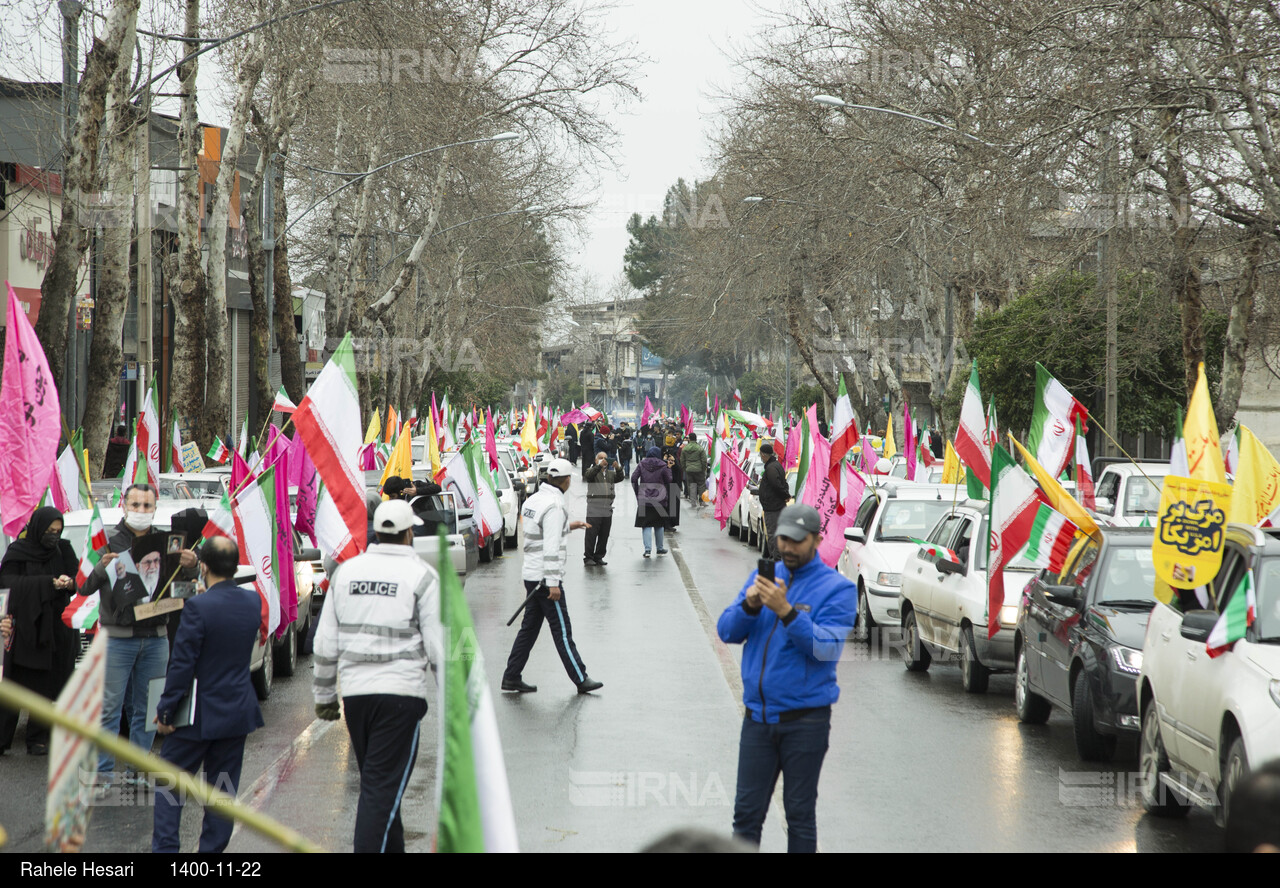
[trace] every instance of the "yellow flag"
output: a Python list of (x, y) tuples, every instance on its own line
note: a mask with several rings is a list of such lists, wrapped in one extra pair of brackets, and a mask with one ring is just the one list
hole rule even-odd
[(885, 458), (891, 458), (897, 453), (894, 441), (893, 431), (892, 416), (890, 415), (888, 419), (884, 442), (884, 449), (882, 455)]
[(1280, 464), (1247, 426), (1240, 425), (1238, 432), (1239, 458), (1228, 511), (1228, 521), (1258, 526), (1280, 506)]
[(1223, 483), (1167, 475), (1163, 483), (1159, 519), (1154, 532), (1152, 552), (1158, 582), (1154, 590), (1158, 598), (1167, 602), (1162, 584), (1183, 589), (1191, 589), (1208, 583), (1218, 572), (1223, 555), (1227, 520), (1226, 509), (1232, 488)]
[(398, 440), (399, 430), (399, 421), (397, 412), (393, 406), (388, 405), (388, 414), (386, 426), (386, 438), (389, 443), (394, 440)]
[[(438, 482), (442, 473), (442, 465), (436, 433), (431, 412), (427, 410), (427, 451), (433, 478)], [(409, 436), (402, 436), (409, 439)]]
[(381, 424), (380, 413), (375, 410), (368, 425), (363, 443), (367, 445), (376, 442), (381, 433)]
[(946, 445), (941, 483), (948, 484), (955, 484), (964, 483), (964, 474), (957, 453), (948, 439)]
[(526, 413), (526, 418), (521, 433), (521, 445), (523, 449), (527, 451), (530, 456), (536, 454), (538, 447), (538, 442), (536, 430), (535, 414), (532, 406), (529, 406)]
[(1225, 469), (1218, 431), (1208, 391), (1203, 362), (1199, 364), (1197, 382), (1189, 403), (1183, 430), (1189, 478), (1221, 484), (1226, 483)]
[(412, 460), (411, 435), (402, 435), (395, 445), (382, 474), (380, 482), (380, 486), (385, 484), (390, 477), (397, 477), (412, 479)]
[(1082, 532), (1091, 535), (1097, 532), (1098, 528), (1096, 522), (1083, 506), (1055, 479), (1037, 461), (1011, 434), (1010, 440), (1042, 488), (1052, 508), (1062, 514)]

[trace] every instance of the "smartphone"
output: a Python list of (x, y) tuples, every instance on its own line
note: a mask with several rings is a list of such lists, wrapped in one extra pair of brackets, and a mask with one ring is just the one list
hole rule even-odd
[(758, 561), (758, 576), (767, 579), (771, 582), (775, 580), (775, 561), (767, 558), (760, 558)]

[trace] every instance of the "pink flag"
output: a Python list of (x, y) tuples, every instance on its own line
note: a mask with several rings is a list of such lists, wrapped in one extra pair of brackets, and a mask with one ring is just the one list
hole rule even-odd
[(297, 488), (297, 516), (294, 523), (297, 530), (308, 535), (315, 546), (315, 523), (319, 492), (320, 478), (300, 434), (295, 434), (292, 440), (288, 456), (288, 467), (289, 485)]
[(496, 443), (493, 420), (490, 410), (486, 407), (486, 419), (484, 447), (489, 460), (491, 470), (495, 471), (499, 471), (500, 465)]
[(691, 435), (693, 432), (693, 419), (687, 405), (681, 403), (681, 419), (686, 434)]
[(725, 528), (730, 515), (748, 484), (748, 477), (738, 464), (726, 455), (720, 462), (720, 472), (716, 487), (715, 517), (720, 523), (721, 530)]
[(801, 431), (798, 426), (792, 426), (787, 434), (783, 462), (784, 471), (789, 471), (798, 466), (800, 453)]
[(290, 440), (284, 436), (280, 428), (272, 423), (269, 439), (269, 443), (264, 451), (263, 466), (268, 467), (275, 463), (277, 459), (289, 452), (291, 444)]
[(230, 489), (233, 497), (240, 492), (246, 481), (256, 475), (237, 451), (233, 451), (231, 462), (231, 474)]
[(60, 404), (53, 377), (43, 350), (11, 286), (6, 282), (8, 293), (7, 321), (2, 382), (0, 386), (0, 471), (0, 513), (3, 517), (3, 529), (12, 539), (22, 530), (37, 506), (54, 472), (60, 429)]
[(647, 395), (641, 417), (640, 425), (644, 426), (648, 424), (650, 417), (654, 414), (654, 409)]
[(278, 588), (280, 604), (280, 621), (275, 633), (277, 638), (282, 637), (289, 626), (297, 619), (298, 605), (293, 550), (293, 525), (290, 515), (288, 468), (288, 453), (287, 448), (278, 454), (274, 472), (276, 516), (276, 581)]
[(866, 483), (863, 477), (845, 465), (844, 492), (844, 503), (837, 502), (841, 491), (826, 477), (819, 478), (821, 488), (816, 507), (819, 513), (821, 522), (820, 534), (822, 538), (818, 550), (819, 557), (830, 567), (836, 567), (845, 546), (844, 530), (853, 525), (865, 491)]

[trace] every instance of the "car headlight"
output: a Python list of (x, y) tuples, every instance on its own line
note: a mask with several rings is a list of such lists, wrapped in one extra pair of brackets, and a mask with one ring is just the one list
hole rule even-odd
[[(1114, 646), (1109, 649), (1113, 660), (1118, 669), (1129, 674), (1138, 674), (1141, 670), (1143, 657), (1141, 650), (1120, 646)], [(1273, 697), (1275, 692), (1273, 688)]]
[(901, 586), (901, 573), (883, 572), (877, 573), (877, 584), (882, 586), (897, 587)]
[(1280, 680), (1273, 679), (1269, 684), (1269, 693), (1274, 703), (1278, 706), (1280, 706)]
[(1000, 619), (1001, 623), (1007, 625), (1016, 625), (1018, 618), (1018, 604), (1006, 604), (1001, 606)]

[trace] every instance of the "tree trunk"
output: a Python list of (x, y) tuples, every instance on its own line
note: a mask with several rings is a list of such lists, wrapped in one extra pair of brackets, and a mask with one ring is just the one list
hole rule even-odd
[(818, 383), (833, 403), (838, 399), (838, 388), (830, 377), (818, 363), (810, 342), (802, 326), (800, 311), (802, 304), (802, 284), (798, 278), (793, 281), (791, 292), (785, 300), (785, 306), (789, 332), (805, 364), (813, 374)]
[(1191, 206), (1192, 195), (1176, 127), (1181, 108), (1171, 107), (1162, 113), (1166, 164), (1165, 181), (1175, 227), (1172, 236), (1168, 279), (1174, 295), (1181, 307), (1181, 326), (1186, 392), (1188, 400), (1196, 385), (1199, 365), (1204, 359), (1203, 297), (1198, 256), (1192, 252), (1197, 233), (1190, 215), (1185, 210)]
[[(173, 331), (170, 384), (170, 406), (178, 421), (191, 432), (203, 453), (212, 442), (209, 424), (200, 421), (205, 402), (207, 333), (205, 310), (208, 294), (207, 282), (201, 259), (201, 184), (197, 163), (203, 144), (203, 132), (197, 117), (197, 60), (193, 59), (178, 69), (182, 98), (178, 137), (179, 152), (178, 233), (177, 241), (178, 273), (172, 289)], [(186, 0), (185, 34), (192, 41), (199, 36), (199, 0)]]
[(262, 251), (261, 198), (261, 176), (265, 171), (265, 150), (260, 156), (258, 167), (247, 195), (243, 195), (241, 204), (246, 230), (248, 249), (248, 281), (253, 310), (250, 331), (250, 428), (261, 428), (269, 416), (274, 397), (269, 378), (270, 332), (267, 297), (264, 291), (265, 256)]
[(391, 286), (376, 302), (369, 306), (369, 316), (380, 319), (405, 291), (412, 279), (415, 268), (427, 243), (437, 228), (441, 206), (447, 181), (449, 149), (445, 149), (441, 154), (435, 182), (432, 190), (427, 221), (421, 234), (415, 242)]
[(230, 415), (231, 355), (230, 330), (226, 294), (226, 246), (231, 192), (235, 181), (237, 161), (243, 144), (251, 97), (262, 70), (261, 43), (255, 35), (250, 37), (250, 47), (237, 76), (237, 93), (233, 106), (214, 190), (213, 204), (209, 219), (208, 238), (210, 249), (208, 272), (209, 296), (206, 306), (206, 321), (208, 333), (206, 356), (207, 375), (205, 405), (202, 417), (205, 440), (232, 427), (233, 419)]
[(274, 254), (274, 288), (275, 334), (280, 357), (281, 380), (287, 394), (296, 405), (305, 397), (307, 388), (293, 306), (292, 285), (288, 263), (288, 243), (283, 233), (288, 224), (287, 207), (283, 186), (284, 180), (281, 176), (274, 201), (276, 242)]
[(1219, 393), (1214, 401), (1217, 426), (1224, 432), (1233, 422), (1241, 396), (1249, 342), (1249, 326), (1252, 316), (1260, 266), (1263, 254), (1264, 237), (1260, 231), (1247, 243), (1245, 269), (1235, 283), (1227, 330)]
[[(95, 39), (78, 87), (78, 109), (70, 144), (66, 152), (60, 222), (55, 241), (54, 255), (41, 284), (41, 310), (34, 327), (60, 391), (65, 393), (74, 369), (65, 367), (68, 318), (87, 244), (86, 220), (80, 216), (86, 196), (95, 189), (101, 130), (106, 111), (106, 98), (109, 86), (121, 64), (126, 68), (132, 56), (135, 29), (140, 0), (121, 0), (111, 8), (103, 36)], [(113, 187), (113, 194), (124, 196), (133, 192)]]
[[(135, 213), (121, 213), (104, 226), (101, 241), (102, 268), (96, 298), (94, 331), (88, 357), (86, 408), (84, 416), (85, 441), (88, 448), (91, 473), (100, 473), (119, 395), (119, 380), (123, 359), (121, 341), (123, 322), (130, 295), (131, 248)], [(107, 155), (104, 179), (117, 194), (135, 194), (136, 140), (133, 136), (134, 113), (128, 102), (129, 69), (133, 46), (133, 30), (129, 27), (117, 71), (113, 76), (107, 101), (104, 126)]]

